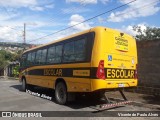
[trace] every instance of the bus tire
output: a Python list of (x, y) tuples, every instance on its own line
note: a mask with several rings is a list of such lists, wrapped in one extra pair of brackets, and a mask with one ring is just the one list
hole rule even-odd
[(55, 98), (57, 102), (57, 103), (62, 105), (66, 104), (67, 100), (67, 89), (65, 84), (63, 83), (65, 82), (58, 82), (55, 88)]
[(21, 90), (25, 92), (26, 90), (27, 85), (26, 82), (25, 78), (22, 78)]

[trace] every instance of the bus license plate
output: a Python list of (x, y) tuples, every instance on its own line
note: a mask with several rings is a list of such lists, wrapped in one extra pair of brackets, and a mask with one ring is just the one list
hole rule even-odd
[(125, 87), (125, 84), (118, 84), (118, 87)]

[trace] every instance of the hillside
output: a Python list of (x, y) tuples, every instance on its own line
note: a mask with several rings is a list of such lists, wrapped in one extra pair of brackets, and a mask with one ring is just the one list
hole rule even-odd
[(31, 48), (33, 46), (37, 46), (33, 44), (16, 43), (12, 42), (0, 42), (0, 50), (4, 50), (8, 51), (12, 53), (14, 53), (18, 51)]

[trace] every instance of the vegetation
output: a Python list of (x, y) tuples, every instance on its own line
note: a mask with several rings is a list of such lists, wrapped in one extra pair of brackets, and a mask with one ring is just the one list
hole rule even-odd
[(8, 63), (7, 59), (6, 61), (5, 59), (5, 55), (2, 54), (0, 50), (0, 69), (4, 68)]
[(9, 62), (11, 59), (12, 61), (12, 57), (13, 58), (11, 53), (4, 50), (0, 50), (0, 69), (4, 68)]
[(13, 73), (14, 77), (18, 77), (19, 73), (19, 70), (20, 66), (18, 65), (16, 65), (13, 70)]
[(147, 25), (146, 29), (142, 30), (140, 26), (135, 26), (134, 25), (133, 30), (137, 32), (137, 35), (134, 37), (138, 40), (156, 40), (160, 39), (160, 28), (154, 27), (148, 27)]
[[(18, 51), (17, 53), (12, 53), (8, 51), (4, 50), (0, 50), (0, 70), (4, 68), (6, 66), (11, 62), (13, 61), (17, 61), (18, 60), (20, 55), (22, 51)], [(13, 73), (15, 77), (17, 77), (19, 73), (18, 70), (19, 72), (19, 66), (15, 66), (14, 70), (13, 68)]]
[[(0, 42), (0, 71), (4, 69), (6, 66), (10, 64), (10, 62), (19, 61), (20, 56), (24, 49), (25, 46), (25, 49), (27, 49), (34, 45), (35, 46), (34, 44), (28, 44), (20, 43), (4, 42)], [(19, 67), (17, 64), (12, 70), (13, 75), (16, 77), (18, 76), (19, 72), (18, 73), (19, 69)]]

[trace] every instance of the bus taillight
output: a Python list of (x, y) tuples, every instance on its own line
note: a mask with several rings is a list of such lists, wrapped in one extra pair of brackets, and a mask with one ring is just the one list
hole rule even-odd
[(97, 72), (96, 77), (100, 79), (105, 79), (105, 75), (104, 64), (104, 60), (100, 60)]
[(138, 68), (138, 64), (136, 64), (135, 76), (133, 77), (136, 79), (138, 79), (138, 74), (137, 70)]

